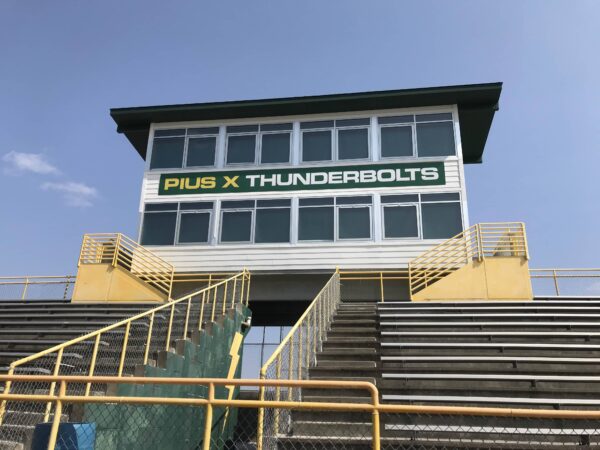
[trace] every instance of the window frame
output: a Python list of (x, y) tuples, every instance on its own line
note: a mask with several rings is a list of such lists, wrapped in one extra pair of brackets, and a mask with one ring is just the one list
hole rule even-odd
[[(151, 150), (148, 160), (148, 171), (166, 171), (190, 168), (216, 168), (217, 166), (219, 146), (219, 126), (201, 126), (191, 127), (166, 128), (158, 128), (153, 131)], [(173, 138), (180, 138), (183, 137), (184, 141), (182, 156), (182, 162), (180, 167), (160, 168), (152, 168), (151, 165), (154, 152), (155, 141), (158, 140)], [(213, 159), (213, 163), (210, 165), (187, 165), (188, 152), (189, 144), (189, 140), (195, 138), (215, 138), (215, 146)], [(178, 130), (180, 129), (185, 129), (184, 133), (179, 135), (165, 136), (155, 136), (156, 131), (161, 131)], [(197, 134), (190, 134), (189, 130), (197, 129), (200, 128), (217, 128), (216, 132)]]
[[(308, 205), (302, 206), (298, 203), (297, 209), (296, 230), (296, 240), (298, 244), (303, 243), (333, 243), (337, 242), (337, 218), (335, 197), (299, 197), (299, 199), (308, 198), (333, 198), (333, 203), (329, 205)], [(300, 212), (302, 208), (333, 208), (333, 240), (310, 240), (300, 239)]]
[[(372, 136), (371, 115), (364, 117), (355, 117), (311, 120), (300, 120), (299, 123), (301, 125), (303, 122), (324, 121), (333, 121), (332, 127), (317, 127), (304, 129), (300, 126), (299, 144), (299, 165), (317, 165), (329, 162), (354, 162), (369, 161), (373, 162)], [(353, 130), (355, 129), (367, 129), (367, 156), (363, 158), (357, 158), (339, 159), (339, 130)], [(316, 161), (304, 161), (304, 133), (317, 132), (320, 131), (330, 131), (331, 139), (331, 159), (327, 159)], [(368, 120), (368, 123), (363, 125), (342, 125), (338, 126), (337, 122), (341, 120), (352, 120), (354, 119), (363, 119)]]
[[(290, 204), (285, 206), (258, 206), (258, 202), (255, 202), (254, 214), (253, 216), (252, 239), (252, 245), (283, 245), (292, 243), (292, 234), (293, 224), (292, 222), (293, 218), (292, 211), (294, 207), (290, 197)], [(289, 217), (288, 238), (288, 242), (256, 242), (256, 221), (258, 214), (258, 209), (263, 210), (285, 209), (289, 210)], [(285, 200), (283, 199), (261, 199), (259, 200)]]
[[(382, 124), (378, 124), (378, 132), (380, 159), (385, 161), (390, 160), (413, 160), (418, 158), (417, 150), (416, 137), (416, 128), (414, 120), (412, 123), (408, 122), (400, 123)], [(399, 127), (410, 127), (411, 131), (412, 143), (412, 155), (408, 156), (383, 156), (382, 137), (382, 128), (397, 128)]]
[[(381, 203), (381, 213), (382, 235), (382, 241), (415, 240), (422, 240), (421, 212), (420, 203), (420, 198), (418, 202), (407, 202), (405, 203), (399, 202)], [(395, 207), (414, 207), (416, 211), (417, 227), (417, 236), (405, 237), (386, 237), (385, 218), (385, 208), (393, 208)]]
[[(253, 165), (257, 165), (258, 152), (259, 146), (259, 141), (258, 137), (260, 133), (257, 131), (250, 132), (242, 132), (230, 133), (226, 132), (225, 137), (224, 160), (224, 166), (229, 167), (242, 166), (251, 164)], [(238, 162), (232, 163), (228, 162), (229, 148), (229, 137), (236, 137), (239, 136), (255, 136), (254, 155), (254, 162)]]
[[(456, 203), (459, 205), (460, 211), (460, 218), (461, 222), (460, 227), (463, 232), (465, 229), (465, 221), (463, 203), (463, 196), (461, 191), (456, 191), (450, 192), (447, 191), (443, 192), (428, 192), (419, 194), (419, 215), (422, 216), (422, 204)], [(425, 195), (438, 195), (440, 194), (456, 194), (458, 197), (458, 199), (441, 200), (427, 200), (423, 201), (422, 196)], [(421, 239), (424, 241), (428, 241), (445, 240), (450, 238), (425, 238), (423, 231), (423, 225), (421, 222), (420, 234), (421, 232)]]
[[(205, 245), (203, 246), (211, 245), (211, 239), (214, 223), (213, 219), (214, 207), (214, 201), (212, 209), (186, 210), (181, 210), (181, 207), (179, 205), (177, 216), (175, 241), (174, 245), (181, 246), (192, 246)], [(207, 242), (180, 242), (180, 238), (181, 216), (187, 214), (209, 214), (209, 223), (207, 237)]]
[[(263, 131), (259, 129), (259, 141), (257, 145), (259, 149), (256, 164), (261, 165), (275, 166), (284, 165), (292, 165), (293, 161), (293, 157), (292, 153), (293, 147), (293, 130), (283, 130), (267, 131)], [(277, 134), (287, 134), (289, 137), (288, 160), (285, 162), (266, 162), (266, 163), (262, 161), (263, 155), (263, 136), (268, 135), (275, 135)]]
[[(222, 245), (238, 245), (242, 244), (249, 245), (254, 245), (253, 239), (254, 237), (255, 215), (256, 205), (252, 208), (228, 208), (224, 209), (221, 207), (220, 211), (219, 234), (218, 243)], [(247, 241), (223, 241), (222, 237), (223, 229), (223, 215), (228, 212), (251, 212), (250, 231), (250, 239)]]

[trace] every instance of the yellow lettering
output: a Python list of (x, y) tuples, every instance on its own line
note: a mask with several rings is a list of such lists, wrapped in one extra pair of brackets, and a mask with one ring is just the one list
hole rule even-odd
[(203, 189), (212, 189), (216, 187), (216, 178), (214, 177), (206, 177), (202, 178), (201, 183)]
[(164, 187), (165, 191), (171, 188), (175, 188), (179, 187), (179, 179), (175, 178), (168, 178), (166, 179), (165, 180)]
[(223, 188), (226, 188), (230, 186), (230, 185), (236, 188), (240, 187), (239, 186), (236, 181), (240, 177), (238, 176), (231, 177), (227, 176), (224, 176), (225, 180), (225, 185), (224, 183)]
[(185, 189), (194, 190), (200, 188), (201, 180), (201, 178), (200, 177), (196, 177), (195, 182), (193, 185), (190, 182), (190, 178), (186, 178), (185, 181)]

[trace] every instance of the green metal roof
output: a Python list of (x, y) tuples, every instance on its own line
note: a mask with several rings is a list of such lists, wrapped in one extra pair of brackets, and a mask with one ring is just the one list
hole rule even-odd
[(481, 163), (485, 144), (498, 103), (503, 83), (488, 83), (464, 85), (355, 93), (253, 100), (123, 108), (115, 108), (110, 111), (111, 116), (117, 124), (117, 131), (124, 134), (141, 156), (145, 159), (150, 125), (156, 123), (214, 120), (346, 112), (447, 105), (458, 105), (464, 163)]

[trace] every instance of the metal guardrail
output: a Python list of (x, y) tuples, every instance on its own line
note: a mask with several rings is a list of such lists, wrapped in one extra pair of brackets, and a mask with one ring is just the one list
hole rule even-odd
[[(68, 411), (74, 411), (73, 405), (96, 406), (106, 405), (106, 419), (114, 423), (129, 422), (131, 426), (143, 428), (144, 434), (134, 433), (138, 438), (152, 440), (157, 435), (164, 433), (165, 407), (182, 408), (184, 413), (194, 413), (203, 408), (202, 421), (193, 423), (194, 428), (201, 427), (202, 433), (198, 433), (198, 442), (192, 442), (189, 448), (223, 448), (222, 434), (215, 433), (215, 411), (223, 410), (225, 415), (240, 408), (270, 410), (275, 417), (306, 411), (362, 414), (360, 422), (339, 424), (344, 429), (335, 429), (335, 424), (323, 423), (324, 428), (311, 434), (306, 431), (295, 439), (294, 433), (273, 435), (266, 443), (264, 436), (255, 436), (257, 448), (276, 448), (279, 441), (286, 442), (285, 448), (345, 448), (358, 444), (377, 450), (398, 448), (399, 444), (411, 448), (422, 448), (418, 440), (426, 433), (441, 435), (441, 445), (446, 441), (462, 449), (459, 443), (473, 444), (473, 434), (481, 439), (479, 448), (513, 448), (507, 436), (518, 436), (518, 448), (543, 448), (539, 445), (552, 443), (553, 447), (574, 448), (552, 440), (556, 437), (574, 440), (577, 447), (590, 438), (597, 444), (600, 433), (598, 410), (560, 410), (380, 404), (378, 388), (369, 382), (351, 381), (267, 380), (191, 378), (28, 376), (0, 375), (0, 381), (36, 385), (41, 383), (57, 385), (58, 389), (49, 394), (26, 394), (0, 393), (0, 399), (5, 402), (37, 403), (54, 405), (47, 449), (52, 450), (64, 443), (59, 436), (59, 424), (69, 418)], [(338, 389), (362, 391), (364, 395), (362, 403), (330, 402), (310, 402), (299, 399), (242, 400), (220, 395), (218, 388), (230, 387), (251, 386), (270, 391), (288, 391), (292, 389)], [(202, 398), (185, 396), (186, 389), (171, 390), (182, 394), (168, 397), (136, 396), (90, 396), (72, 395), (72, 386), (98, 382), (106, 384), (134, 385), (205, 386), (206, 394)], [(240, 423), (232, 445), (241, 448), (254, 440), (253, 436), (240, 432)], [(174, 434), (187, 432), (191, 424), (186, 421), (175, 421), (167, 424)], [(468, 416), (471, 421), (480, 418), (483, 425), (473, 425), (464, 420)], [(458, 418), (463, 425), (449, 426), (445, 424)], [(150, 407), (162, 407), (158, 414), (152, 416)], [(555, 429), (547, 427), (548, 420), (557, 420)], [(430, 445), (437, 443), (430, 437), (424, 439)], [(150, 441), (149, 449), (158, 448), (157, 443)], [(399, 430), (408, 430), (408, 436), (399, 435)], [(539, 420), (542, 426), (524, 420)], [(136, 416), (140, 419), (138, 425), (135, 420)]]
[(486, 258), (509, 256), (519, 256), (529, 259), (529, 254), (525, 228), (525, 224), (521, 222), (506, 222), (504, 223), (482, 223), (474, 225), (453, 237), (418, 256), (409, 263), (410, 293), (412, 295), (437, 281), (452, 272), (464, 266), (474, 260), (481, 261)]
[[(224, 314), (227, 309), (239, 304), (247, 305), (250, 285), (250, 273), (245, 270), (236, 275), (173, 301), (161, 305), (144, 312), (14, 362), (10, 365), (8, 374), (12, 376), (15, 372), (28, 373), (46, 373), (56, 375), (113, 375), (119, 377), (132, 374), (137, 364), (146, 364), (153, 353), (162, 350), (169, 350), (176, 339), (186, 338), (189, 332), (202, 329), (204, 322), (213, 321), (217, 315)], [(22, 393), (25, 386), (13, 385), (9, 380), (5, 386), (4, 393)], [(91, 382), (81, 388), (83, 396), (88, 397), (94, 388)], [(3, 401), (0, 405), (0, 425), (4, 419), (7, 404)], [(46, 421), (51, 413), (51, 403), (42, 411)], [(56, 385), (52, 384), (49, 388), (49, 395), (54, 395)], [(48, 389), (41, 385), (39, 389)]]
[(365, 281), (376, 282), (379, 286), (380, 302), (385, 302), (385, 282), (409, 280), (408, 270), (393, 270), (371, 271), (359, 271), (354, 270), (350, 271), (339, 271), (341, 281), (359, 281), (357, 282)]
[(164, 294), (170, 299), (174, 275), (174, 266), (164, 260), (132, 239), (120, 233), (96, 233), (84, 235), (78, 262), (78, 266), (86, 264), (109, 264), (115, 267), (121, 267)]
[(23, 300), (40, 299), (54, 299), (61, 298), (65, 300), (71, 298), (72, 293), (75, 282), (75, 276), (69, 275), (65, 276), (28, 276), (0, 277), (0, 299), (5, 300), (14, 300), (19, 299)]
[[(600, 269), (594, 268), (553, 268), (551, 269), (530, 269), (530, 276), (532, 280), (538, 279), (547, 280), (552, 280), (556, 297), (561, 295), (560, 280), (568, 280), (572, 281), (585, 280), (591, 280), (600, 279)], [(595, 289), (590, 290), (590, 286), (587, 286), (588, 290), (584, 295), (600, 294), (600, 285)]]
[[(337, 270), (321, 290), (260, 370), (260, 377), (264, 380), (302, 380), (308, 378), (308, 370), (316, 361), (316, 356), (321, 347), (340, 301), (340, 274)], [(289, 418), (278, 415), (266, 417), (264, 409), (259, 409), (257, 440), (259, 450), (260, 450), (263, 438), (267, 439), (271, 436), (278, 433), (280, 424)], [(290, 387), (285, 394), (288, 401), (301, 400), (301, 390)], [(280, 401), (282, 394), (281, 389), (276, 389), (274, 395), (275, 401)], [(265, 399), (265, 392), (262, 388), (260, 394), (261, 401)]]

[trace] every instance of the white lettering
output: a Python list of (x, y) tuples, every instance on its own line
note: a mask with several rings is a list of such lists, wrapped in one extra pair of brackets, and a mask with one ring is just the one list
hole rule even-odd
[(364, 171), (360, 171), (360, 182), (363, 183), (368, 183), (375, 182), (377, 181), (376, 172), (373, 170), (362, 170)]
[(385, 169), (383, 170), (379, 170), (377, 173), (377, 178), (379, 182), (391, 182), (395, 181), (395, 171), (391, 169)]
[(410, 181), (415, 181), (416, 179), (416, 173), (419, 172), (420, 172), (420, 168), (405, 168), (406, 172), (410, 175)]
[(429, 167), (421, 169), (422, 179), (427, 181), (432, 180), (438, 180), (439, 176), (438, 169), (434, 167)]
[(250, 183), (250, 187), (255, 187), (256, 180), (261, 177), (259, 176), (261, 175), (246, 175), (246, 179), (248, 179)]
[(359, 181), (359, 172), (357, 171), (346, 171), (344, 172), (343, 173), (343, 183), (350, 183), (348, 182), (358, 183)]
[(323, 184), (327, 184), (328, 176), (329, 175), (325, 172), (318, 172), (310, 174), (311, 182), (310, 184), (319, 185)]
[(329, 175), (329, 183), (334, 184), (339, 184), (343, 182), (342, 177), (342, 172), (330, 172)]

